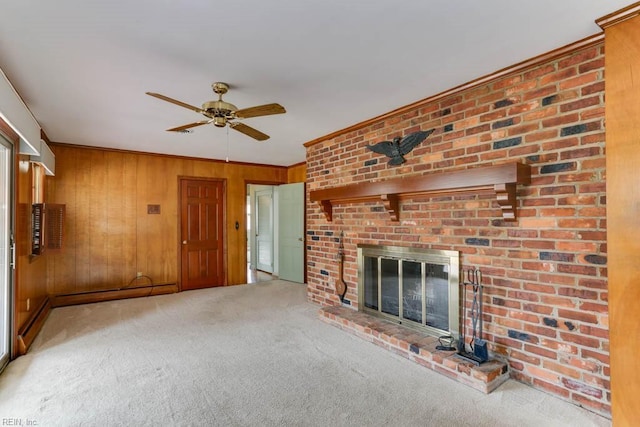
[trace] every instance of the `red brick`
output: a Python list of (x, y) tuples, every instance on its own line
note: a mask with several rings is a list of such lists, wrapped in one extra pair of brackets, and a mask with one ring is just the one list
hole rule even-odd
[(586, 335), (594, 337), (597, 337), (608, 340), (609, 338), (609, 333), (608, 329), (597, 328), (593, 326), (584, 325), (580, 325), (580, 329), (579, 327), (580, 332)]
[(557, 358), (557, 353), (554, 351), (545, 348), (541, 348), (540, 346), (529, 344), (525, 344), (524, 349), (526, 352), (545, 357), (554, 360)]
[(544, 338), (540, 341), (540, 345), (547, 348), (557, 350), (558, 355), (563, 354), (579, 354), (579, 350), (576, 345), (570, 344), (564, 341), (557, 341)]
[(572, 399), (576, 401), (579, 406), (582, 406), (592, 411), (602, 414), (608, 415), (611, 411), (611, 407), (610, 405), (581, 395), (577, 393), (572, 393), (571, 395)]
[(524, 76), (525, 80), (535, 79), (541, 76), (552, 73), (557, 70), (555, 64), (546, 64), (533, 69), (533, 70), (526, 72)]
[(540, 78), (539, 82), (540, 86), (545, 86), (554, 83), (565, 81), (570, 78), (577, 74), (577, 70), (574, 68), (566, 68), (566, 69), (550, 74), (544, 76)]
[(559, 386), (540, 380), (536, 378), (533, 382), (533, 385), (549, 392), (558, 396), (565, 398), (565, 399), (569, 397), (571, 393), (565, 389)]
[(585, 395), (593, 397), (597, 399), (602, 398), (603, 394), (602, 390), (588, 385), (581, 382), (563, 378), (562, 383), (569, 389), (574, 390), (579, 393)]
[(524, 324), (524, 330), (528, 333), (547, 337), (552, 338), (557, 338), (557, 332), (555, 329), (539, 326), (528, 324)]
[(601, 304), (590, 302), (582, 302), (580, 305), (580, 310), (601, 313), (608, 313), (608, 305), (606, 304)]
[(560, 126), (577, 122), (581, 119), (577, 113), (573, 113), (548, 119), (542, 121), (542, 126), (545, 128), (557, 127)]
[(581, 95), (583, 96), (587, 96), (596, 93), (604, 93), (605, 88), (604, 81), (600, 81), (587, 86), (582, 88), (581, 91)]
[(558, 295), (562, 295), (577, 298), (583, 299), (598, 300), (598, 294), (597, 292), (585, 289), (569, 288), (563, 288), (558, 289)]
[(577, 320), (583, 322), (593, 323), (597, 323), (597, 316), (592, 314), (579, 311), (574, 311), (562, 309), (558, 309), (558, 317), (564, 319), (568, 319)]
[(578, 77), (570, 78), (572, 79), (567, 79), (559, 83), (559, 88), (562, 90), (573, 88), (590, 84), (596, 82), (599, 78), (599, 72), (597, 71), (579, 75)]
[[(309, 300), (326, 305), (341, 305), (333, 289), (336, 243), (322, 233), (344, 229), (347, 233), (344, 273), (349, 286), (347, 297), (357, 306), (357, 244), (385, 244), (458, 250), (462, 255), (461, 264), (479, 266), (485, 274), (485, 333), (492, 351), (508, 359), (512, 377), (578, 403), (600, 412), (611, 410), (605, 401), (609, 397), (608, 318), (606, 266), (592, 263), (587, 255), (606, 254), (606, 171), (604, 117), (603, 43), (498, 80), (407, 111), (357, 130), (348, 132), (307, 149), (307, 185), (309, 190), (404, 176), (420, 175), (516, 160), (532, 165), (532, 184), (518, 186), (518, 221), (505, 222), (493, 195), (423, 196), (401, 200), (400, 222), (390, 222), (386, 212), (370, 212), (381, 203), (353, 203), (334, 206), (334, 223), (327, 223), (316, 203), (307, 202), (307, 225), (322, 238), (312, 242), (308, 254)], [(417, 147), (402, 166), (393, 168), (381, 160), (376, 165), (364, 166), (364, 162), (378, 157), (364, 146), (419, 129), (438, 128), (427, 144)], [(575, 253), (574, 262), (540, 261), (541, 251)], [(540, 174), (542, 166), (572, 161), (577, 165), (570, 171)], [(561, 128), (585, 122), (592, 127), (583, 134), (560, 137)], [(493, 151), (495, 140), (522, 137), (519, 146)], [(508, 329), (530, 334), (537, 345), (508, 337)], [(467, 245), (463, 239), (470, 237), (488, 238), (492, 246)], [(491, 123), (513, 117), (513, 125), (489, 130)], [(397, 340), (395, 351), (407, 354), (408, 337)], [(432, 364), (425, 356), (409, 355), (420, 364)], [(542, 99), (553, 94), (550, 105), (542, 106)], [(547, 369), (528, 371), (528, 366), (539, 368), (545, 360)], [(454, 367), (446, 375), (466, 375)], [(445, 124), (454, 124), (454, 131), (442, 132)], [(351, 327), (360, 334), (367, 334), (367, 328)], [(562, 380), (570, 378), (591, 389)], [(330, 272), (330, 278), (320, 274), (321, 268)], [(452, 113), (442, 116), (442, 109), (450, 108)], [(599, 401), (588, 394), (603, 394)], [(390, 347), (377, 337), (379, 346)], [(564, 367), (573, 371), (558, 373)]]
[(569, 377), (575, 379), (581, 378), (581, 373), (577, 370), (569, 366), (552, 361), (548, 360), (544, 360), (542, 366), (546, 369), (548, 369), (561, 375)]
[(558, 68), (561, 69), (566, 68), (572, 66), (578, 65), (584, 62), (590, 62), (599, 55), (598, 51), (596, 47), (593, 47), (572, 55), (565, 59), (560, 60), (558, 63)]
[(599, 361), (605, 364), (609, 364), (610, 363), (610, 359), (608, 355), (609, 354), (605, 354), (588, 349), (581, 349), (581, 354), (584, 359), (594, 359)]
[(600, 340), (576, 334), (570, 333), (565, 333), (561, 332), (560, 335), (561, 339), (565, 341), (577, 344), (582, 346), (589, 347), (596, 349), (600, 349)]

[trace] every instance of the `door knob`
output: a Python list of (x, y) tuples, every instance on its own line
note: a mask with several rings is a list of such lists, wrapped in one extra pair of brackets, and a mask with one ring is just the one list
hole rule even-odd
[(301, 237), (297, 239), (302, 242), (303, 240), (303, 238)]
[(187, 243), (187, 240), (183, 240), (182, 243), (184, 245), (188, 244)]

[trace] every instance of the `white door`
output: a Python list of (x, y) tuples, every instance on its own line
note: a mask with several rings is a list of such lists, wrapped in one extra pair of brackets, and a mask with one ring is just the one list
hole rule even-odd
[(257, 269), (273, 274), (273, 188), (267, 189), (256, 191), (255, 195), (256, 203), (255, 202), (256, 210), (255, 216), (256, 218), (255, 228), (256, 238), (256, 263)]
[(279, 249), (279, 278), (282, 279), (300, 283), (304, 283), (304, 208), (305, 204), (304, 183), (293, 183), (279, 186), (279, 229), (278, 235)]
[(14, 250), (13, 245), (12, 218), (12, 145), (0, 136), (0, 339), (0, 373), (8, 362), (10, 357), (11, 322), (10, 322), (12, 286)]

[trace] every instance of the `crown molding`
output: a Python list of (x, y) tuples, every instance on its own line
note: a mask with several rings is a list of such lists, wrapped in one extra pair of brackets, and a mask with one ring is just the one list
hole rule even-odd
[(640, 15), (640, 2), (637, 2), (624, 8), (612, 13), (605, 16), (595, 21), (597, 25), (598, 25), (604, 30), (615, 25), (639, 15)]
[(53, 147), (58, 146), (63, 148), (82, 149), (129, 154), (151, 156), (176, 159), (181, 160), (200, 161), (205, 162), (229, 164), (242, 166), (265, 167), (287, 170), (289, 166), (272, 165), (268, 164), (244, 162), (222, 160), (178, 155), (157, 153), (131, 150), (84, 145), (58, 142), (50, 142), (49, 146)]

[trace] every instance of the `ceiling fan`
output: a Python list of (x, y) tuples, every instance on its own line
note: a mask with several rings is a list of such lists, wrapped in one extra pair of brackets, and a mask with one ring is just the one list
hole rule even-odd
[(218, 100), (205, 102), (201, 108), (196, 107), (157, 93), (150, 92), (146, 92), (146, 94), (188, 109), (192, 110), (205, 116), (208, 119), (168, 129), (166, 131), (182, 132), (194, 127), (212, 123), (217, 127), (225, 127), (227, 124), (231, 128), (259, 141), (269, 140), (269, 136), (252, 127), (234, 120), (277, 114), (281, 114), (286, 112), (285, 108), (278, 104), (274, 103), (240, 109), (234, 105), (222, 100), (222, 96), (229, 90), (229, 84), (221, 82), (216, 82), (212, 84), (213, 93), (218, 94)]

